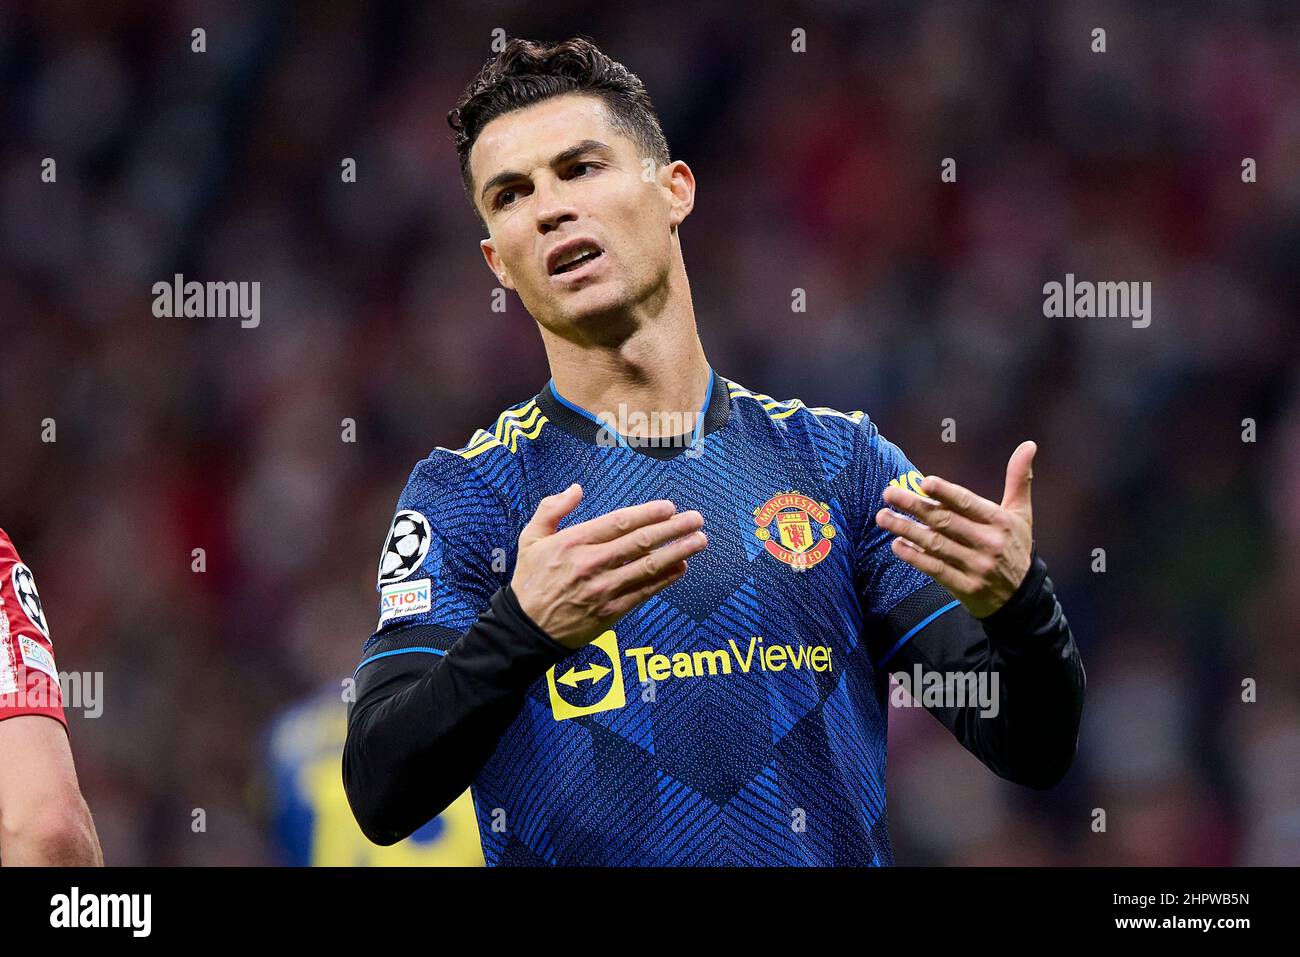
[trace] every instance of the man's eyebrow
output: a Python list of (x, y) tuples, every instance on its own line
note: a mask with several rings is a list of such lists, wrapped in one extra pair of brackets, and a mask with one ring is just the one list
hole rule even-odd
[[(597, 152), (609, 155), (613, 153), (612, 148), (603, 142), (592, 139), (586, 139), (562, 151), (551, 158), (549, 164), (553, 169), (583, 154)], [(516, 181), (526, 178), (526, 174), (516, 170), (506, 170), (495, 175), (486, 182), (480, 194), (480, 199), (484, 201), (491, 190), (508, 182)]]

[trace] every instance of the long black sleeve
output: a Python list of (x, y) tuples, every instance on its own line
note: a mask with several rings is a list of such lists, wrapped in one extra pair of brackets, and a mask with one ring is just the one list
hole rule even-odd
[(364, 834), (376, 844), (389, 845), (403, 839), (449, 806), (474, 780), (521, 709), (528, 686), (571, 651), (549, 638), (522, 610), (508, 584), (496, 592), (480, 618), (443, 653), (427, 653), (429, 645), (446, 644), (450, 631), (429, 626), (407, 628), (384, 637), (369, 650), (357, 674), (357, 699), (350, 707), (343, 763), (343, 780), (349, 803)]
[[(887, 666), (891, 672), (915, 673), (917, 665), (924, 671), (998, 674), (997, 715), (983, 716), (979, 705), (968, 703), (961, 707), (926, 706), (964, 746), (996, 774), (1020, 784), (1043, 790), (1056, 786), (1069, 768), (1076, 752), (1086, 679), (1080, 654), (1043, 562), (1035, 550), (1027, 576), (1011, 599), (994, 614), (978, 620), (961, 605), (939, 616), (901, 646)], [(934, 583), (931, 602), (951, 602), (951, 595)]]

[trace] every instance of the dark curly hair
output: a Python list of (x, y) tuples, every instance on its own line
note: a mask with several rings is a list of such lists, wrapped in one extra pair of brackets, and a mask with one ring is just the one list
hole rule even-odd
[(508, 39), (502, 51), (487, 61), (446, 118), (453, 131), (466, 198), (478, 214), (469, 162), (471, 148), (484, 127), (498, 116), (565, 93), (585, 93), (605, 102), (612, 127), (632, 140), (661, 166), (670, 162), (669, 147), (650, 97), (640, 79), (621, 64), (606, 56), (589, 40), (580, 36), (559, 42), (541, 42), (515, 38)]

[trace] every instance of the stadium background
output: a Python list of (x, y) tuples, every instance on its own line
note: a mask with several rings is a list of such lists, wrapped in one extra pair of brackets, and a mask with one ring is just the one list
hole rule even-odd
[[(9, 3), (0, 17), (0, 519), (39, 581), (62, 670), (105, 672), (104, 715), (70, 714), (74, 758), (110, 864), (224, 864), (290, 862), (270, 746), (274, 721), (350, 673), (375, 619), (374, 568), (393, 505), (411, 467), (436, 444), (455, 446), (548, 378), (534, 324), (513, 296), (505, 315), (490, 311), (493, 283), (476, 246), (481, 232), (463, 198), (444, 115), (488, 53), (493, 29), (547, 40), (583, 33), (642, 77), (660, 111), (674, 155), (692, 164), (701, 192), (681, 237), (703, 340), (716, 369), (754, 389), (867, 413), (919, 466), (999, 498), (1007, 457), (1021, 438), (1036, 438), (1035, 530), (1082, 649), (1089, 679), (1080, 757), (1062, 785), (1044, 794), (1000, 782), (919, 709), (891, 711), (890, 818), (899, 863), (1300, 864), (1300, 580), (1300, 395), (1296, 361), (1300, 279), (1300, 21), (1286, 4), (1104, 4), (837, 3), (763, 10), (664, 0), (653, 4), (461, 4)], [(150, 287), (179, 271), (188, 279), (261, 281), (262, 325), (241, 330), (237, 319), (155, 319)], [(1153, 282), (1153, 321), (1043, 318), (1042, 285), (1069, 272), (1083, 279)], [(957, 158), (958, 183), (940, 183), (939, 162)], [(1240, 702), (1242, 678), (1258, 679), (1259, 702)], [(792, 288), (807, 289), (808, 313), (790, 313)], [(956, 418), (958, 442), (940, 442), (940, 419)], [(809, 53), (789, 52), (794, 27), (806, 29)], [(1090, 30), (1106, 28), (1108, 52), (1090, 52)], [(42, 158), (57, 159), (57, 183), (40, 182)], [(342, 158), (357, 159), (357, 183), (340, 182)], [(1257, 159), (1258, 183), (1241, 182), (1242, 158)], [(1258, 443), (1240, 440), (1244, 417), (1258, 421)], [(193, 28), (207, 30), (207, 53), (190, 52)], [(194, 547), (207, 549), (207, 573), (190, 571)], [(1107, 572), (1091, 572), (1092, 549), (1106, 548)], [(1107, 810), (1107, 833), (1092, 832), (1092, 808)], [(344, 417), (356, 419), (357, 442), (340, 441)], [(207, 832), (191, 832), (193, 809), (206, 810)], [(45, 418), (56, 420), (57, 442), (40, 441)]]

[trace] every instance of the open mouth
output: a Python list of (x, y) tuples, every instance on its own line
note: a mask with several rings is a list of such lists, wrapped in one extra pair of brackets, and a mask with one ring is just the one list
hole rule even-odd
[(585, 244), (567, 251), (559, 256), (551, 270), (551, 275), (555, 276), (575, 273), (583, 269), (603, 256), (603, 250), (593, 244)]

